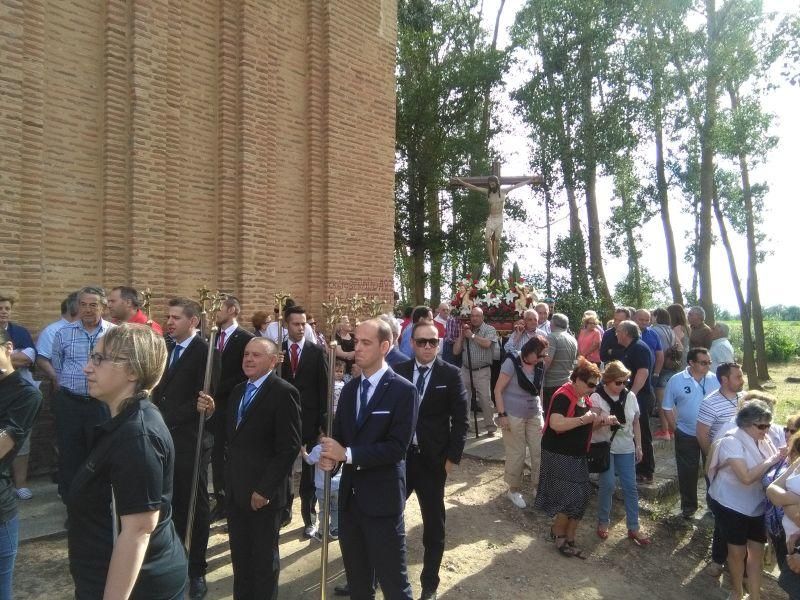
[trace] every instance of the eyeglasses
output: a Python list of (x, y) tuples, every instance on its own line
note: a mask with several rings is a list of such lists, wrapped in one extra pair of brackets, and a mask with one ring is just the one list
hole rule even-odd
[(755, 423), (752, 425), (762, 431), (769, 429), (771, 427), (771, 423)]
[(95, 367), (100, 367), (103, 362), (116, 363), (120, 362), (120, 357), (114, 358), (98, 353), (94, 353), (89, 356), (90, 360)]
[(439, 343), (439, 338), (414, 338), (414, 341), (417, 346), (421, 348), (427, 346), (434, 347), (438, 347)]
[(598, 383), (597, 381), (589, 382), (590, 381), (585, 381), (585, 384), (591, 389), (593, 389), (597, 387)]

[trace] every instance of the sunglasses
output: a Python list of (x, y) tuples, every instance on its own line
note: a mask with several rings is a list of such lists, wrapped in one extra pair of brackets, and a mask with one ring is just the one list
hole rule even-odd
[(597, 387), (598, 383), (597, 381), (590, 382), (588, 381), (583, 382), (591, 389), (593, 389)]
[(624, 380), (617, 380), (619, 381), (615, 381), (607, 382), (610, 384), (621, 386), (625, 385), (626, 381)]
[(762, 431), (769, 429), (771, 427), (771, 423), (758, 423), (752, 425)]
[(435, 347), (439, 345), (439, 338), (414, 338), (415, 345), (421, 348), (426, 346)]

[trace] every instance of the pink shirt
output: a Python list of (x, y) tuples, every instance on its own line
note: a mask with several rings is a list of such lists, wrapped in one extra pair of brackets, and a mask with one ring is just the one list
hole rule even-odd
[[(578, 340), (578, 354), (585, 357), (588, 360), (592, 362), (601, 362), (599, 347), (602, 337), (602, 336), (596, 327), (593, 326), (589, 329), (582, 327), (579, 333)], [(595, 346), (594, 350), (590, 353), (586, 353), (594, 344)]]

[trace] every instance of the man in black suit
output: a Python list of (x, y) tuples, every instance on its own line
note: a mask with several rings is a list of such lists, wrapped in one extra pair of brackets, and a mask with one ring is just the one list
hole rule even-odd
[(415, 436), (409, 449), (406, 464), (407, 477), (406, 490), (407, 496), (416, 491), (422, 515), (424, 556), (421, 578), (422, 591), (421, 600), (435, 600), (440, 579), (438, 574), (445, 546), (445, 516), (444, 495), (445, 481), (454, 464), (459, 464), (463, 452), (468, 428), (468, 399), (461, 377), (460, 370), (437, 357), (439, 341), (437, 329), (430, 322), (421, 321), (413, 326), (411, 337), (416, 358), (398, 365), (394, 368), (398, 374), (413, 382), (420, 397), (420, 405)]
[(220, 382), (216, 392), (217, 404), (217, 415), (208, 421), (207, 425), (214, 434), (214, 444), (212, 452), (212, 480), (216, 503), (210, 517), (212, 523), (225, 517), (224, 457), (226, 441), (225, 417), (228, 399), (233, 388), (246, 379), (242, 366), (244, 350), (248, 342), (253, 338), (253, 334), (239, 326), (237, 318), (241, 311), (241, 305), (235, 296), (227, 296), (216, 316), (216, 321), (219, 331), (216, 345), (221, 357), (221, 367)]
[[(281, 377), (296, 388), (300, 395), (302, 431), (302, 442), (309, 453), (316, 444), (327, 420), (327, 399), (328, 369), (324, 351), (321, 347), (306, 341), (304, 336), (307, 319), (305, 309), (299, 305), (291, 305), (284, 310), (284, 321), (287, 327), (288, 337), (282, 344), (283, 361)], [(316, 491), (314, 481), (315, 466), (302, 461), (302, 469), (299, 490), (305, 538), (313, 538), (316, 532), (315, 523), (316, 516), (315, 511)], [(291, 504), (294, 499), (291, 495), (283, 520), (291, 514)]]
[(344, 385), (335, 417), (333, 437), (322, 437), (322, 458), (319, 466), (330, 471), (339, 463), (344, 463), (339, 490), (339, 525), (340, 543), (351, 596), (355, 600), (371, 600), (376, 596), (373, 581), (376, 576), (385, 597), (394, 600), (413, 600), (407, 572), (404, 519), (405, 489), (405, 457), (416, 426), (418, 399), (414, 385), (395, 374), (384, 361), (392, 342), (392, 333), (387, 323), (378, 319), (370, 319), (358, 325), (355, 334), (355, 361), (363, 374)]
[[(175, 298), (169, 301), (166, 330), (175, 344), (168, 357), (168, 364), (160, 382), (153, 391), (152, 398), (160, 410), (172, 436), (175, 449), (175, 460), (173, 482), (173, 520), (179, 536), (185, 540), (197, 441), (198, 418), (195, 406), (198, 392), (203, 388), (206, 363), (209, 350), (207, 343), (197, 331), (201, 310), (198, 302), (185, 298)], [(207, 592), (205, 574), (207, 569), (206, 554), (209, 531), (208, 467), (214, 438), (206, 428), (202, 444), (198, 486), (189, 560), (190, 599), (203, 598)], [(219, 356), (215, 353), (213, 373), (219, 374)]]
[[(299, 395), (296, 389), (273, 373), (278, 357), (278, 348), (270, 339), (258, 337), (249, 342), (244, 352), (243, 367), (247, 380), (235, 387), (231, 395), (226, 417), (228, 447), (225, 471), (227, 498), (227, 516), (234, 581), (234, 597), (238, 600), (277, 599), (280, 561), (278, 543), (281, 514), (287, 500), (288, 481), (301, 444), (301, 425)], [(214, 399), (200, 392), (196, 409), (207, 414), (214, 412)]]

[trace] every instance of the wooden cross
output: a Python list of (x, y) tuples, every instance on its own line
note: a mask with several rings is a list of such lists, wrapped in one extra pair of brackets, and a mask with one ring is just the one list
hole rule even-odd
[[(512, 185), (532, 180), (529, 185), (542, 186), (546, 183), (541, 175), (521, 176), (501, 176), (501, 165), (499, 160), (495, 159), (492, 164), (491, 173), (485, 176), (460, 177), (461, 181), (477, 186), (488, 188), (488, 184), (489, 177), (494, 176), (498, 178), (500, 185)], [(454, 178), (451, 178), (448, 183), (452, 186), (458, 186), (462, 185)]]

